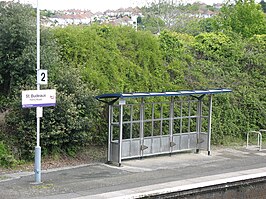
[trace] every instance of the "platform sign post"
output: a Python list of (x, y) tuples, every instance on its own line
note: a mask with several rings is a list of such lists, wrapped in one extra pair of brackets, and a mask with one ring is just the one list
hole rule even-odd
[(34, 168), (35, 176), (35, 183), (40, 185), (41, 181), (41, 157), (40, 134), (40, 118), (43, 117), (43, 107), (51, 106), (55, 106), (56, 100), (56, 90), (54, 89), (46, 90), (42, 90), (40, 89), (40, 85), (46, 85), (48, 82), (48, 71), (46, 70), (40, 69), (40, 17), (39, 0), (37, 0), (37, 16), (36, 20), (37, 32), (37, 68), (36, 66), (37, 74), (37, 90), (34, 90), (22, 91), (22, 106), (23, 108), (27, 108), (36, 107), (36, 135), (35, 160), (35, 164)]
[(35, 173), (35, 181), (36, 185), (41, 183), (41, 157), (40, 136), (40, 119), (43, 115), (43, 107), (54, 106), (56, 105), (56, 90), (54, 89), (49, 89), (47, 90), (30, 90), (22, 91), (22, 107), (25, 108), (35, 108), (36, 106), (37, 129), (36, 135), (37, 139), (37, 143), (35, 149), (35, 165), (34, 169)]
[[(35, 149), (35, 164), (34, 168), (35, 176), (35, 183), (39, 184), (40, 182), (41, 184), (41, 156), (40, 137), (40, 118), (38, 114), (37, 107), (36, 109), (36, 135), (37, 141)], [(37, 17), (36, 21), (37, 31), (37, 90), (40, 90), (40, 84), (38, 81), (38, 73), (40, 69), (40, 15), (39, 4), (39, 0), (37, 0)]]

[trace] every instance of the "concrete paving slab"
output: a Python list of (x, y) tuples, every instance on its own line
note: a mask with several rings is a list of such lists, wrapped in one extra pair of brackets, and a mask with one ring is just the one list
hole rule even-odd
[(123, 161), (121, 167), (101, 163), (84, 165), (77, 167), (64, 168), (42, 172), (42, 179), (43, 183), (39, 185), (33, 185), (34, 179), (33, 172), (27, 173), (19, 173), (10, 175), (8, 180), (0, 177), (0, 199), (27, 198), (67, 199), (72, 198), (115, 198), (119, 197), (136, 198), (148, 194), (165, 193), (170, 191), (183, 190), (199, 186), (208, 186), (216, 184), (266, 176), (266, 160), (262, 154), (266, 154), (266, 151), (251, 151), (244, 148), (236, 149), (218, 149), (213, 151), (211, 157), (204, 153), (197, 154), (189, 153), (183, 153), (170, 156), (161, 156), (157, 157)]

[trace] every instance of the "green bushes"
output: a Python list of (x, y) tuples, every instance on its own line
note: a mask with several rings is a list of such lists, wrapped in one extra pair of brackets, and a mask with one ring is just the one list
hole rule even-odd
[[(170, 32), (164, 32), (158, 37), (146, 32), (137, 32), (127, 27), (92, 26), (90, 27), (69, 27), (62, 29), (55, 29), (54, 33), (59, 45), (61, 61), (66, 64), (58, 63), (51, 68), (49, 88), (57, 88), (57, 106), (44, 108), (44, 116), (41, 120), (41, 144), (44, 154), (55, 153), (67, 153), (71, 156), (82, 147), (90, 143), (103, 144), (107, 138), (107, 125), (106, 110), (103, 104), (96, 102), (93, 96), (104, 93), (125, 92), (177, 90), (186, 89), (206, 89), (224, 87), (232, 88), (234, 93), (214, 97), (213, 123), (213, 141), (217, 144), (224, 144), (229, 139), (242, 139), (245, 132), (250, 129), (264, 128), (265, 124), (263, 117), (265, 113), (265, 88), (266, 78), (261, 74), (265, 74), (265, 63), (260, 62), (265, 59), (263, 48), (265, 44), (264, 35), (256, 36), (240, 42), (241, 37), (231, 33), (203, 33), (195, 37), (189, 35)], [(18, 156), (22, 158), (32, 158), (35, 144), (35, 109), (21, 109), (20, 98), (16, 97), (6, 120), (8, 127), (6, 131)], [(24, 89), (31, 89), (26, 85)]]
[(140, 91), (163, 90), (167, 89), (171, 85), (166, 85), (167, 79), (169, 78), (162, 68), (162, 53), (160, 50), (160, 45), (156, 37), (147, 32), (137, 32), (133, 29), (129, 27), (96, 26), (86, 27), (67, 27), (63, 29), (56, 29), (55, 34), (59, 43), (61, 46), (61, 53), (62, 59), (70, 63), (74, 67), (80, 68), (82, 72), (83, 80), (90, 85), (92, 89), (98, 89), (102, 92), (123, 92)]
[(5, 167), (10, 167), (15, 166), (17, 162), (13, 156), (10, 152), (5, 144), (1, 141), (0, 144), (0, 166)]
[[(264, 65), (261, 61), (265, 59), (265, 51), (259, 51), (258, 46), (262, 47), (266, 44), (263, 35), (253, 37), (249, 39), (244, 39), (239, 35), (233, 32), (219, 33), (202, 33), (194, 37), (189, 35), (176, 33), (168, 31), (163, 31), (159, 37), (150, 34), (146, 32), (137, 32), (132, 29), (125, 27), (94, 26), (92, 27), (71, 27), (64, 29), (59, 29), (55, 32), (60, 44), (64, 47), (61, 51), (64, 55), (63, 59), (73, 60), (70, 63), (75, 65), (83, 70), (82, 74), (85, 81), (90, 84), (93, 88), (99, 88), (99, 93), (114, 92), (152, 91), (191, 89), (204, 89), (226, 87), (234, 89), (234, 93), (223, 96), (215, 96), (215, 107), (213, 113), (213, 139), (216, 144), (220, 144), (224, 143), (227, 137), (242, 139), (245, 131), (251, 128), (262, 128), (265, 122), (262, 121), (263, 109), (257, 110), (265, 103), (265, 99), (262, 98), (264, 85), (264, 77), (260, 77), (260, 73), (264, 71)], [(86, 56), (81, 61), (79, 57), (72, 56), (67, 49), (71, 49), (75, 52), (87, 52)], [(89, 47), (93, 40), (99, 42), (92, 52)], [(246, 70), (255, 58), (257, 60), (253, 70)], [(74, 42), (64, 43), (65, 34)], [(75, 49), (78, 38), (83, 38), (83, 42)], [(94, 35), (91, 39), (88, 35)], [(254, 90), (262, 90), (258, 93)]]
[[(56, 70), (55, 76), (50, 78), (53, 83), (50, 83), (51, 87), (56, 89), (57, 95), (57, 103), (55, 107), (45, 107), (44, 109), (43, 118), (41, 118), (41, 144), (44, 154), (65, 153), (72, 154), (88, 143), (92, 143), (95, 140), (93, 135), (102, 130), (100, 118), (94, 119), (98, 114), (97, 108), (98, 108), (94, 98), (94, 92), (90, 91), (86, 85), (82, 83), (81, 76), (78, 69), (64, 66), (64, 70), (60, 69)], [(6, 127), (6, 132), (19, 158), (32, 158), (35, 145), (36, 145), (36, 116), (35, 109), (21, 109), (20, 98), (17, 98), (13, 107), (9, 112), (6, 119), (7, 129)], [(104, 139), (103, 135), (100, 139)]]
[[(33, 8), (16, 3), (10, 3), (0, 2), (1, 20), (0, 41), (0, 111), (7, 111), (5, 122), (3, 126), (4, 135), (0, 137), (8, 144), (18, 159), (31, 159), (34, 155), (33, 151), (36, 144), (36, 116), (35, 109), (21, 109), (21, 90), (36, 90), (36, 72), (35, 68), (36, 62), (36, 36), (35, 31), (36, 17)], [(41, 120), (41, 144), (44, 154), (55, 153), (55, 152), (72, 154), (85, 145), (96, 140), (92, 135), (97, 135), (93, 132), (101, 131), (101, 119), (91, 120), (98, 115), (96, 102), (93, 97), (97, 90), (84, 83), (81, 74), (80, 69), (73, 65), (69, 66), (67, 60), (60, 60), (59, 51), (58, 46), (51, 30), (44, 28), (41, 33), (41, 68), (49, 70), (49, 82), (48, 86), (42, 86), (42, 89), (56, 88), (57, 92), (57, 107), (52, 107), (44, 108), (44, 116)], [(80, 57), (80, 50), (75, 54), (70, 55)]]

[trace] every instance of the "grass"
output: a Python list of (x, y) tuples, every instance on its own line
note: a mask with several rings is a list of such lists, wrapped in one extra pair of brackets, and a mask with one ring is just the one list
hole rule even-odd
[[(87, 164), (99, 162), (103, 163), (106, 162), (107, 158), (107, 148), (103, 146), (87, 146), (81, 151), (72, 156), (70, 156), (66, 154), (59, 154), (59, 153), (51, 155), (42, 156), (42, 170), (57, 168), (64, 167), (75, 166), (83, 164)], [(17, 161), (20, 163), (11, 168), (1, 168), (0, 166), (0, 174), (3, 173), (11, 173), (23, 171), (33, 171), (34, 169), (34, 160), (26, 162), (27, 161)]]
[(6, 176), (0, 176), (0, 181), (8, 179), (8, 177)]
[[(59, 154), (59, 153), (51, 155), (42, 156), (42, 170), (57, 168), (64, 167), (81, 165), (82, 164), (87, 164), (99, 162), (104, 164), (107, 160), (107, 147), (105, 146), (93, 146), (91, 145), (86, 147), (81, 151), (80, 151), (72, 156), (70, 156), (66, 154)], [(212, 149), (225, 148), (239, 148), (245, 146), (246, 146), (246, 139), (235, 138), (231, 137), (226, 137), (221, 145), (212, 145), (211, 147)], [(3, 173), (12, 173), (20, 171), (33, 171), (34, 169), (34, 160), (33, 160), (29, 162), (21, 161), (18, 162), (20, 163), (12, 168), (5, 169), (7, 168), (0, 168), (0, 174)], [(264, 139), (263, 146), (265, 146), (266, 144), (266, 135)], [(252, 138), (252, 144), (256, 143), (256, 139), (254, 143)]]
[(42, 184), (40, 185), (34, 185), (34, 188), (37, 189), (49, 189), (54, 187), (54, 184)]

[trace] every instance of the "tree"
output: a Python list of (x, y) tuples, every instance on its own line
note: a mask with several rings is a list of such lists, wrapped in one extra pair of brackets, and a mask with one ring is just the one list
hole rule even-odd
[[(176, 0), (159, 0), (158, 2), (156, 1), (152, 2), (151, 4), (146, 7), (143, 8), (143, 10), (148, 19), (145, 21), (150, 23), (151, 19), (155, 22), (156, 22), (156, 26), (153, 26), (157, 28), (157, 32), (159, 32), (159, 33), (165, 28), (170, 29), (168, 28), (172, 27), (174, 23), (175, 25), (176, 17), (181, 14), (179, 9), (177, 9), (177, 5), (178, 5)], [(144, 22), (144, 24), (146, 28), (148, 24), (145, 24)]]
[(154, 0), (149, 6), (143, 8), (144, 17), (143, 22), (146, 30), (157, 30), (151, 32), (160, 32), (164, 30), (172, 30), (181, 33), (185, 33), (193, 35), (196, 35), (202, 32), (203, 28), (201, 24), (201, 20), (204, 19), (204, 15), (199, 14), (203, 11), (205, 12), (212, 10), (213, 12), (218, 11), (214, 7), (210, 6), (202, 5), (199, 3), (188, 4), (184, 5), (178, 1), (164, 0), (160, 0), (159, 2)]
[[(12, 2), (8, 3), (0, 2), (0, 60), (0, 69), (1, 75), (0, 92), (1, 96), (1, 109), (6, 101), (5, 107), (8, 111), (5, 118), (5, 122), (4, 135), (0, 134), (0, 139), (5, 138), (8, 145), (11, 145), (17, 156), (24, 159), (32, 156), (35, 143), (36, 124), (35, 123), (36, 113), (35, 109), (21, 109), (21, 90), (32, 90), (36, 88), (36, 17), (35, 10), (31, 7)], [(41, 34), (41, 68), (49, 70), (49, 85), (41, 87), (44, 88), (56, 88), (57, 92), (57, 106), (43, 109), (46, 117), (41, 120), (41, 140), (44, 152), (49, 153), (56, 151), (59, 152), (66, 152), (73, 155), (76, 150), (92, 139), (91, 133), (97, 130), (90, 130), (94, 127), (90, 119), (98, 113), (93, 113), (96, 108), (92, 93), (89, 88), (81, 79), (80, 71), (67, 64), (63, 64), (59, 59), (59, 50), (55, 39), (50, 29), (43, 28)]]
[(237, 0), (233, 3), (229, 2), (222, 7), (221, 12), (217, 19), (217, 29), (225, 31), (230, 30), (234, 32), (242, 34), (242, 36), (247, 37), (251, 37), (256, 34), (266, 34), (266, 20), (265, 15), (262, 10), (260, 4), (256, 4), (254, 0)]
[[(21, 86), (26, 85), (36, 85), (35, 80), (36, 82), (36, 14), (34, 9), (30, 6), (12, 2), (0, 2), (0, 78), (0, 96), (9, 97), (19, 94), (15, 92), (20, 92)], [(41, 68), (48, 69), (55, 67), (59, 60), (57, 53), (56, 42), (50, 37), (52, 36), (48, 29), (43, 29), (41, 33)]]
[(142, 24), (137, 26), (140, 28), (138, 29), (145, 30), (149, 31), (153, 33), (154, 33), (154, 34), (162, 32), (160, 31), (165, 28), (165, 24), (164, 21), (157, 17), (151, 16), (152, 15), (148, 15), (146, 16), (142, 19)]
[(11, 2), (8, 3), (4, 2), (0, 2), (0, 67), (0, 94), (5, 96), (9, 96), (15, 87), (23, 82), (32, 81), (28, 79), (36, 72), (34, 63), (35, 59), (35, 42), (36, 38), (35, 33), (35, 25), (34, 10), (29, 6)]

